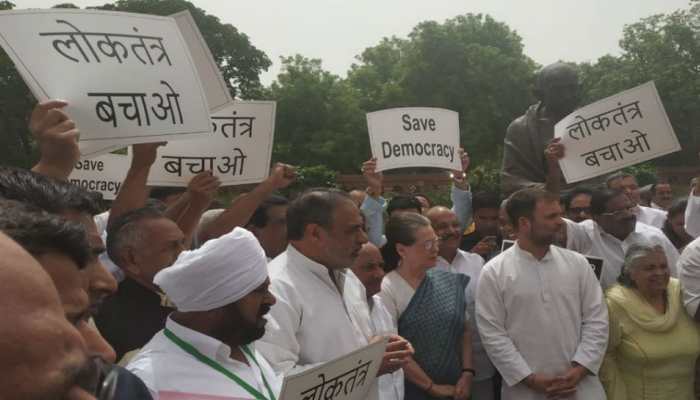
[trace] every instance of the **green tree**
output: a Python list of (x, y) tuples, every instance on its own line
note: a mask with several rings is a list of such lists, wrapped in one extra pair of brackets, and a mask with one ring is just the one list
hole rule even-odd
[(207, 13), (190, 2), (185, 0), (119, 0), (111, 4), (107, 4), (95, 8), (103, 10), (118, 11), (167, 16), (186, 9), (190, 11), (230, 89), (232, 96), (247, 99), (259, 99), (263, 89), (259, 76), (261, 72), (268, 69), (271, 63), (266, 54), (252, 45), (247, 35), (241, 32), (231, 24), (222, 23), (218, 17)]
[(531, 86), (536, 64), (524, 54), (521, 38), (505, 24), (483, 15), (468, 14), (449, 19), (441, 24), (434, 21), (423, 22), (415, 27), (407, 39), (385, 38), (376, 46), (366, 49), (358, 58), (359, 63), (352, 66), (348, 80), (359, 92), (363, 107), (370, 111), (383, 108), (402, 106), (427, 106), (451, 109), (460, 113), (461, 142), (478, 163), (494, 158), (494, 150), (501, 147), (506, 128), (512, 119), (521, 114), (532, 101)]
[(360, 163), (369, 157), (369, 144), (364, 112), (359, 106), (357, 94), (347, 82), (323, 69), (320, 60), (297, 56), (282, 58), (282, 71), (269, 88), (268, 97), (277, 101), (275, 144), (273, 150), (273, 159), (304, 166), (321, 164), (333, 170), (347, 172), (359, 170)]
[[(189, 9), (222, 72), (233, 96), (255, 99), (261, 98), (264, 89), (259, 79), (260, 73), (272, 64), (264, 53), (252, 45), (248, 37), (229, 24), (224, 24), (215, 16), (209, 14), (185, 0), (121, 0), (114, 3), (93, 8), (104, 10), (166, 15)], [(7, 54), (0, 48), (0, 133), (0, 163), (25, 167), (31, 165), (36, 156), (36, 149), (27, 128), (27, 120), (35, 101)], [(0, 1), (0, 10), (14, 9), (14, 4), (8, 1)], [(71, 3), (63, 3), (53, 6), (59, 8), (78, 8)]]
[(700, 44), (700, 5), (696, 4), (687, 10), (681, 10), (668, 14), (661, 14), (648, 17), (625, 27), (620, 44), (623, 52), (619, 57), (607, 56), (601, 58), (594, 64), (582, 65), (584, 97), (588, 101), (593, 101), (650, 80), (654, 80), (672, 125), (683, 147), (682, 152), (658, 159), (653, 163), (665, 165), (695, 164), (700, 144), (697, 132), (700, 122)]

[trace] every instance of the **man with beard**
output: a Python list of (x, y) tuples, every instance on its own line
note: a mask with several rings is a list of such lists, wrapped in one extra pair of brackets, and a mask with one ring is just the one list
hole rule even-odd
[[(294, 373), (332, 360), (368, 345), (374, 336), (371, 327), (370, 316), (364, 288), (359, 280), (347, 270), (353, 263), (367, 239), (360, 211), (347, 193), (334, 189), (310, 189), (299, 196), (290, 204), (287, 213), (289, 245), (286, 250), (269, 264), (272, 291), (278, 301), (269, 314), (271, 323), (257, 347), (272, 364), (278, 374)], [(379, 375), (397, 370), (411, 353), (408, 343), (403, 339), (389, 342), (380, 368)], [(375, 388), (370, 390), (369, 399), (377, 399), (378, 392)]]
[(624, 255), (629, 246), (640, 241), (660, 245), (664, 250), (672, 276), (677, 277), (676, 263), (680, 254), (661, 230), (646, 224), (637, 221), (634, 211), (635, 206), (626, 193), (620, 190), (601, 189), (593, 192), (591, 203), (591, 211), (593, 218), (579, 223), (566, 220), (566, 232), (567, 238), (566, 247), (582, 254), (598, 257), (604, 260), (600, 279), (603, 289), (607, 289), (615, 283), (621, 271), (624, 261)]
[(513, 246), (486, 264), (482, 271), (477, 288), (476, 299), (477, 322), (484, 347), (492, 361), (503, 377), (502, 400), (541, 400), (553, 398), (564, 398), (575, 394), (575, 398), (591, 400), (605, 399), (604, 389), (596, 376), (604, 357), (608, 336), (608, 317), (602, 291), (587, 260), (580, 254), (552, 245), (563, 224), (559, 196), (532, 188), (516, 192), (509, 199), (506, 209), (519, 237)]
[(426, 215), (430, 220), (432, 226), (440, 241), (438, 258), (436, 268), (450, 272), (463, 274), (470, 277), (469, 283), (465, 291), (467, 309), (471, 317), (469, 321), (472, 334), (472, 360), (476, 373), (473, 379), (471, 390), (471, 396), (480, 400), (490, 400), (495, 398), (493, 378), (495, 374), (494, 366), (489, 360), (480, 339), (474, 316), (475, 310), (475, 292), (484, 262), (483, 258), (475, 253), (463, 251), (459, 247), (461, 237), (460, 224), (456, 214), (446, 207), (436, 206), (427, 211)]
[(155, 336), (126, 367), (144, 381), (154, 399), (192, 399), (196, 398), (257, 399), (275, 400), (279, 394), (281, 384), (265, 359), (260, 355), (252, 344), (264, 334), (266, 321), (264, 316), (275, 302), (275, 298), (270, 292), (265, 253), (253, 234), (243, 228), (235, 228), (232, 232), (206, 243), (197, 250), (183, 252), (172, 266), (160, 271), (153, 280), (171, 299), (177, 310), (168, 317), (164, 329)]

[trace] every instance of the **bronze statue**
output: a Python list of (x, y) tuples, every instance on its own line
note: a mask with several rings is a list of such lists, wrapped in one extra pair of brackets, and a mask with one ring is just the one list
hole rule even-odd
[[(509, 125), (504, 142), (504, 153), (501, 171), (501, 190), (505, 196), (517, 190), (535, 186), (544, 188), (546, 177), (548, 172), (544, 152), (547, 145), (552, 139), (554, 134), (554, 125), (577, 108), (580, 100), (580, 91), (578, 73), (574, 67), (566, 63), (558, 62), (541, 69), (537, 76), (534, 93), (539, 102), (529, 107), (525, 114), (517, 118)], [(562, 182), (561, 188), (567, 189), (566, 185)]]

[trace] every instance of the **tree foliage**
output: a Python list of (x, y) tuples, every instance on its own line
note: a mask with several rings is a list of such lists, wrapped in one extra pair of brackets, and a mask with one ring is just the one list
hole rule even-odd
[(521, 38), (505, 24), (480, 14), (468, 14), (449, 19), (443, 23), (431, 21), (421, 23), (414, 28), (407, 39), (385, 38), (376, 46), (366, 49), (358, 58), (359, 63), (352, 66), (348, 79), (360, 94), (362, 107), (369, 111), (396, 106), (425, 106), (447, 108), (458, 112), (460, 116), (461, 140), (474, 159), (482, 161), (492, 157), (493, 151), (501, 145), (507, 126), (513, 118), (523, 113), (531, 101), (531, 83), (536, 64), (524, 54)]
[[(259, 78), (261, 71), (265, 70), (272, 64), (265, 53), (253, 46), (248, 37), (229, 24), (222, 23), (216, 16), (210, 15), (185, 0), (119, 0), (112, 4), (106, 4), (94, 9), (165, 15), (169, 15), (183, 10), (189, 9), (214, 57), (219, 66), (233, 96), (243, 98), (260, 99), (264, 89)], [(27, 129), (27, 119), (35, 102), (33, 97), (8, 56), (0, 48), (0, 133), (0, 160), (5, 164), (28, 167), (36, 157), (36, 149)], [(8, 1), (0, 1), (0, 10), (13, 9), (14, 4)], [(54, 8), (79, 8), (71, 3), (59, 3)]]
[(369, 157), (369, 146), (364, 111), (360, 108), (357, 96), (350, 85), (345, 81), (323, 69), (320, 60), (297, 56), (282, 58), (283, 68), (276, 81), (272, 83), (268, 93), (270, 98), (277, 101), (277, 112), (275, 132), (274, 159), (304, 166), (320, 164), (337, 171), (351, 171), (359, 169), (360, 163)]
[(654, 79), (672, 125), (683, 147), (680, 154), (670, 155), (654, 162), (658, 164), (671, 165), (695, 163), (700, 145), (697, 132), (700, 122), (700, 29), (700, 5), (697, 4), (687, 10), (681, 10), (668, 14), (653, 15), (625, 27), (619, 44), (623, 52), (619, 57), (607, 56), (601, 58), (594, 64), (582, 64), (584, 93), (587, 101), (593, 101), (645, 82)]

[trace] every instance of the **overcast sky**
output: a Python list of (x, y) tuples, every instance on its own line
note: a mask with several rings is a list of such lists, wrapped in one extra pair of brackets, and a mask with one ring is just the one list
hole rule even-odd
[[(525, 53), (542, 65), (561, 59), (571, 61), (594, 61), (604, 54), (618, 54), (620, 50), (618, 44), (624, 25), (633, 23), (644, 17), (688, 7), (688, 0), (436, 0), (242, 0), (191, 0), (195, 5), (220, 18), (223, 23), (230, 23), (249, 36), (252, 43), (267, 54), (274, 64), (262, 77), (263, 83), (268, 84), (275, 79), (280, 67), (279, 57), (298, 53), (308, 57), (322, 59), (324, 68), (343, 77), (357, 56), (367, 47), (375, 45), (384, 37), (395, 35), (404, 38), (418, 22), (429, 20), (441, 21), (464, 13), (485, 13), (515, 29), (523, 40)], [(107, 0), (12, 0), (18, 8), (46, 8), (62, 2), (71, 2), (81, 7), (106, 4)]]

